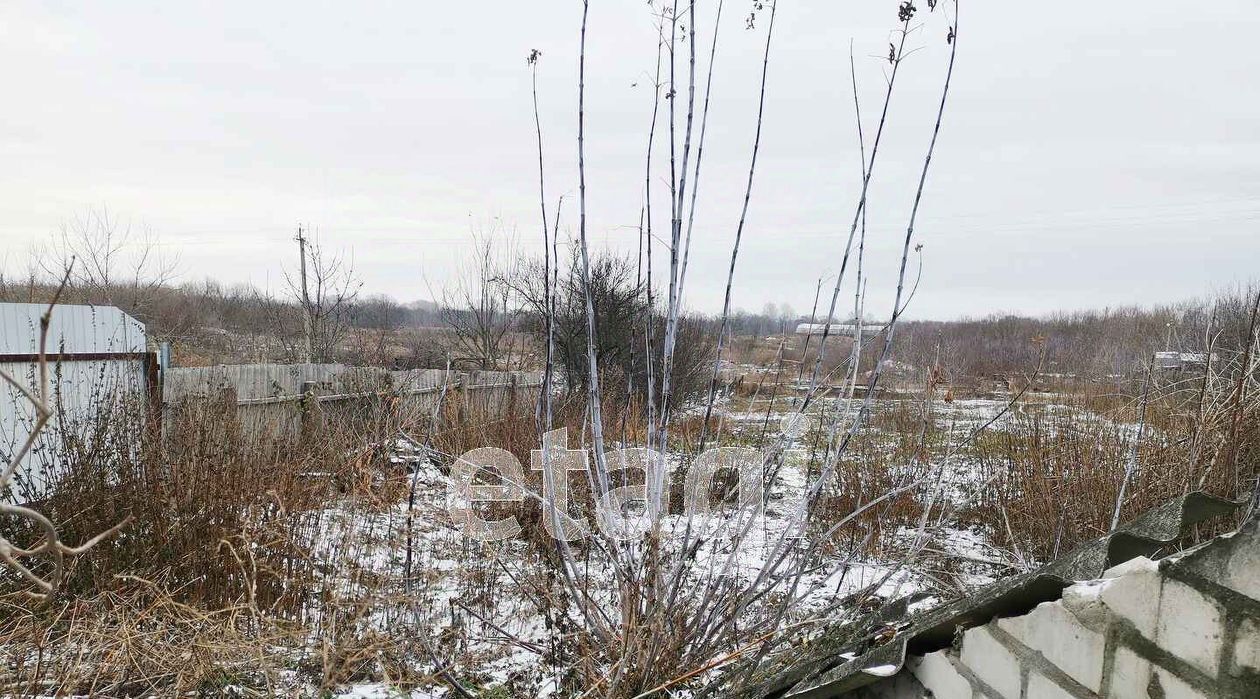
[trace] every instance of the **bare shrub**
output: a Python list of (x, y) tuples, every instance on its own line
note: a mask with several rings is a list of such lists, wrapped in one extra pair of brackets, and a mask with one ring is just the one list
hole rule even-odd
[[(546, 281), (547, 264), (539, 260), (522, 263), (512, 283), (524, 303), (525, 323), (537, 346), (547, 345), (549, 314), (555, 351), (554, 360), (567, 391), (585, 394), (590, 382), (588, 351), (586, 295), (589, 287), (595, 319), (594, 361), (601, 371), (601, 387), (615, 395), (632, 394), (637, 401), (648, 400), (649, 361), (660, 367), (664, 348), (658, 343), (649, 355), (645, 336), (663, 337), (667, 326), (663, 314), (649, 306), (646, 284), (633, 259), (609, 254), (592, 256), (588, 281), (584, 278), (576, 250), (556, 278), (556, 288), (551, 290)], [(685, 316), (679, 321), (674, 352), (674, 371), (670, 386), (673, 401), (681, 406), (702, 397), (714, 351), (708, 324), (701, 317)], [(652, 379), (655, 395), (664, 389), (659, 370)], [(549, 311), (548, 294), (552, 294), (553, 311)]]
[(507, 368), (511, 365), (509, 334), (515, 325), (511, 305), (512, 287), (506, 280), (511, 277), (510, 252), (498, 244), (492, 232), (474, 238), (474, 252), (452, 283), (443, 290), (440, 302), (442, 321), (452, 334), (452, 362), (459, 368), (473, 368), (485, 370)]
[(155, 293), (171, 281), (177, 266), (176, 261), (167, 258), (155, 233), (145, 225), (122, 220), (103, 206), (88, 209), (64, 224), (49, 248), (43, 251), (40, 263), (48, 276), (54, 279), (61, 277), (63, 271), (69, 269), (67, 302), (93, 298), (95, 303), (114, 305), (139, 313), (151, 305)]
[[(293, 331), (281, 333), (281, 337), (300, 337), (303, 344), (290, 348), (292, 355), (308, 362), (324, 363), (334, 361), (342, 342), (349, 330), (354, 304), (362, 285), (355, 274), (352, 262), (343, 255), (328, 251), (318, 242), (304, 242), (301, 249), (304, 256), (299, 274), (286, 272), (285, 279), (291, 300), (298, 305), (302, 327), (301, 335)], [(277, 324), (285, 323), (290, 316), (278, 307), (274, 318)]]

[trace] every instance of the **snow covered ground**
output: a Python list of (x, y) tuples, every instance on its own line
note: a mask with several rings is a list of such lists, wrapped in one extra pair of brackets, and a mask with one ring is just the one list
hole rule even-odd
[[(578, 623), (577, 612), (550, 607), (545, 594), (556, 575), (540, 558), (538, 545), (519, 539), (493, 543), (471, 541), (453, 526), (447, 513), (448, 479), (419, 446), (400, 439), (393, 461), (414, 476), (414, 501), (404, 500), (371, 515), (330, 504), (313, 548), (332, 565), (353, 551), (354, 570), (346, 575), (340, 594), (346, 599), (372, 599), (374, 604), (353, 623), (386, 631), (395, 626), (427, 630), (417, 644), (417, 666), (432, 668), (432, 657), (453, 659), (462, 682), (473, 682), (487, 696), (552, 695), (565, 670), (557, 655), (557, 622)], [(841, 614), (840, 600), (863, 591), (887, 600), (919, 592), (924, 598), (914, 608), (924, 608), (962, 588), (976, 588), (1024, 564), (992, 544), (981, 530), (946, 521), (932, 522), (927, 527), (900, 526), (889, 539), (897, 545), (875, 554), (860, 547), (829, 546), (800, 577), (797, 602), (784, 624), (822, 613)], [(815, 411), (803, 421), (793, 417), (790, 401), (781, 401), (768, 411), (764, 405), (745, 411), (724, 411), (724, 430), (737, 442), (766, 431), (777, 437), (785, 429), (797, 437), (768, 486), (768, 506), (736, 550), (727, 542), (714, 538), (701, 547), (692, 570), (696, 576), (727, 574), (753, 582), (783, 533), (796, 527), (800, 501), (817, 466), (810, 457), (808, 438), (826, 422)], [(931, 405), (931, 424), (945, 448), (932, 453), (938, 478), (916, 492), (938, 505), (961, 505), (969, 498), (980, 477), (973, 462), (948, 449), (982, 426), (1003, 431), (1031, 409), (1044, 415), (1086, 420), (1099, 419), (1055, 403), (1009, 406), (1002, 400), (962, 400)], [(448, 696), (441, 681), (433, 679), (403, 696), (387, 682), (363, 681), (342, 686), (336, 697)], [(586, 555), (577, 570), (597, 598), (613, 604), (612, 571), (598, 556)], [(660, 525), (666, 541), (687, 528), (687, 517), (676, 513), (665, 515)], [(858, 404), (827, 401), (826, 410), (852, 414)], [(414, 577), (409, 585), (403, 580), (409, 549)], [(877, 402), (876, 411), (896, 409), (893, 401)], [(866, 427), (878, 444), (880, 427)]]

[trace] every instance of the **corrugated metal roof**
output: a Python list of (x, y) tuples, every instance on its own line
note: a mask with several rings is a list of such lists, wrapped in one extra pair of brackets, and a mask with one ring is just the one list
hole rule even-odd
[[(146, 350), (146, 338), (144, 325), (117, 307), (83, 305), (58, 305), (53, 309), (49, 329), (47, 350), (51, 352), (84, 353), (127, 352), (142, 352)], [(0, 354), (29, 354), (37, 351), (40, 331), (40, 318), (47, 308), (47, 304), (21, 303), (0, 303)]]

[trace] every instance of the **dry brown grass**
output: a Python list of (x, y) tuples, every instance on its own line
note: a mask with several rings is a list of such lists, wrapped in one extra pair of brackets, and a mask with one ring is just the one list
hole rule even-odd
[[(75, 559), (60, 596), (44, 609), (20, 601), (20, 580), (0, 576), (0, 675), (12, 682), (0, 692), (73, 693), (107, 696), (191, 693), (216, 695), (215, 688), (232, 684), (270, 694), (280, 669), (307, 667), (305, 678), (315, 686), (332, 687), (356, 674), (363, 653), (368, 653), (372, 672), (381, 673), (402, 650), (401, 637), (384, 640), (362, 616), (383, 597), (399, 594), (398, 584), (375, 579), (356, 562), (365, 555), (360, 540), (373, 541), (373, 515), (404, 502), (410, 478), (389, 460), (384, 438), (396, 435), (398, 416), (363, 414), (346, 430), (328, 422), (315, 433), (280, 439), (243, 435), (231, 404), (214, 397), (190, 400), (167, 412), (165, 440), (147, 433), (139, 445), (127, 433), (143, 422), (135, 407), (121, 406), (59, 445), (63, 461), (38, 508), (62, 523), (66, 536), (77, 537), (129, 515), (133, 521), (119, 534)], [(315, 551), (314, 546), (332, 525), (345, 534), (329, 551)], [(348, 524), (330, 521), (331, 504), (360, 514)], [(320, 650), (312, 659), (305, 650), (313, 636)]]
[[(1068, 401), (1072, 414), (1032, 412), (1019, 414), (1008, 429), (982, 435), (970, 451), (987, 486), (976, 494), (975, 504), (963, 517), (983, 525), (996, 541), (1034, 560), (1049, 560), (1083, 542), (1108, 532), (1127, 463), (1131, 457), (1139, 419), (1138, 400), (1113, 394), (1089, 395)], [(1162, 392), (1149, 401), (1143, 438), (1137, 449), (1138, 468), (1134, 470), (1121, 510), (1121, 522), (1129, 520), (1158, 505), (1191, 491), (1200, 490), (1238, 501), (1250, 496), (1260, 464), (1260, 404), (1253, 399), (1235, 406), (1230, 398), (1199, 412), (1198, 396), (1182, 391)]]
[[(382, 446), (403, 424), (448, 460), (472, 447), (497, 446), (511, 451), (525, 466), (538, 441), (532, 398), (521, 399), (502, 411), (471, 395), (451, 393), (430, 435), (425, 416), (396, 416), (378, 406), (338, 430), (332, 419), (300, 440), (251, 439), (240, 432), (225, 402), (194, 400), (168, 415), (166, 442), (147, 442), (139, 454), (109, 448), (111, 424), (101, 425), (99, 437), (67, 448), (74, 456), (43, 506), (64, 524), (67, 537), (95, 531), (128, 513), (136, 519), (121, 535), (81, 557), (67, 579), (66, 593), (47, 609), (28, 608), (11, 596), (0, 599), (0, 668), (9, 682), (0, 693), (216, 694), (229, 684), (258, 695), (282, 693), (295, 682), (328, 690), (351, 680), (385, 681), (402, 688), (433, 685), (432, 660), (413, 639), (436, 625), (447, 630), (432, 639), (439, 657), (460, 663), (461, 678), (473, 684), (489, 680), (475, 669), (486, 660), (475, 637), (493, 632), (471, 614), (493, 619), (508, 593), (526, 600), (559, 639), (539, 651), (540, 665), (565, 669), (574, 688), (599, 675), (597, 646), (575, 629), (555, 585), (555, 543), (542, 531), (540, 507), (514, 508), (527, 534), (511, 591), (505, 589), (501, 559), (489, 545), (465, 546), (457, 573), (443, 573), (418, 563), (412, 578), (363, 563), (384, 551), (402, 551), (409, 521), (396, 509), (407, 497), (411, 481)], [(1025, 398), (1005, 428), (986, 433), (953, 458), (954, 467), (971, 463), (987, 484), (950, 524), (978, 526), (995, 544), (1028, 561), (1044, 560), (1107, 529), (1132, 433), (1114, 427), (1137, 419), (1137, 401), (1116, 391), (1101, 391), (1070, 400), (1071, 415), (1038, 409), (1045, 397)], [(929, 400), (942, 401), (942, 389), (911, 399), (883, 402), (849, 448), (812, 522), (817, 534), (880, 495), (915, 480), (925, 483), (868, 510), (825, 542), (825, 552), (841, 557), (898, 557), (904, 549), (904, 530), (917, 526), (947, 441), (939, 421), (925, 418)], [(1260, 456), (1260, 410), (1250, 383), (1243, 401), (1234, 401), (1227, 381), (1204, 396), (1182, 385), (1158, 393), (1147, 408), (1148, 433), (1124, 508), (1125, 518), (1201, 484), (1212, 492), (1237, 497)], [(646, 442), (640, 408), (619, 395), (605, 399), (605, 433), (613, 440), (637, 446)], [(569, 429), (570, 449), (582, 442), (586, 404), (581, 400), (557, 402), (555, 423)], [(699, 433), (699, 418), (675, 421), (672, 448), (693, 448)], [(590, 519), (592, 499), (583, 478), (573, 478), (571, 498), (573, 514)], [(430, 588), (455, 583), (461, 608), (440, 606)], [(757, 438), (727, 427), (722, 442), (756, 444)], [(342, 534), (322, 539), (333, 549), (316, 551), (312, 543), (329, 530)], [(531, 692), (528, 678), (520, 680), (518, 695)], [(763, 381), (756, 396), (775, 389)]]

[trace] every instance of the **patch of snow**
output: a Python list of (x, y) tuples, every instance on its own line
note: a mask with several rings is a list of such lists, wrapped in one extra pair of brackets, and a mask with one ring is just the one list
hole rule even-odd
[(889, 677), (897, 673), (898, 669), (898, 666), (890, 664), (886, 664), (867, 668), (863, 668), (862, 672), (866, 674), (878, 677)]

